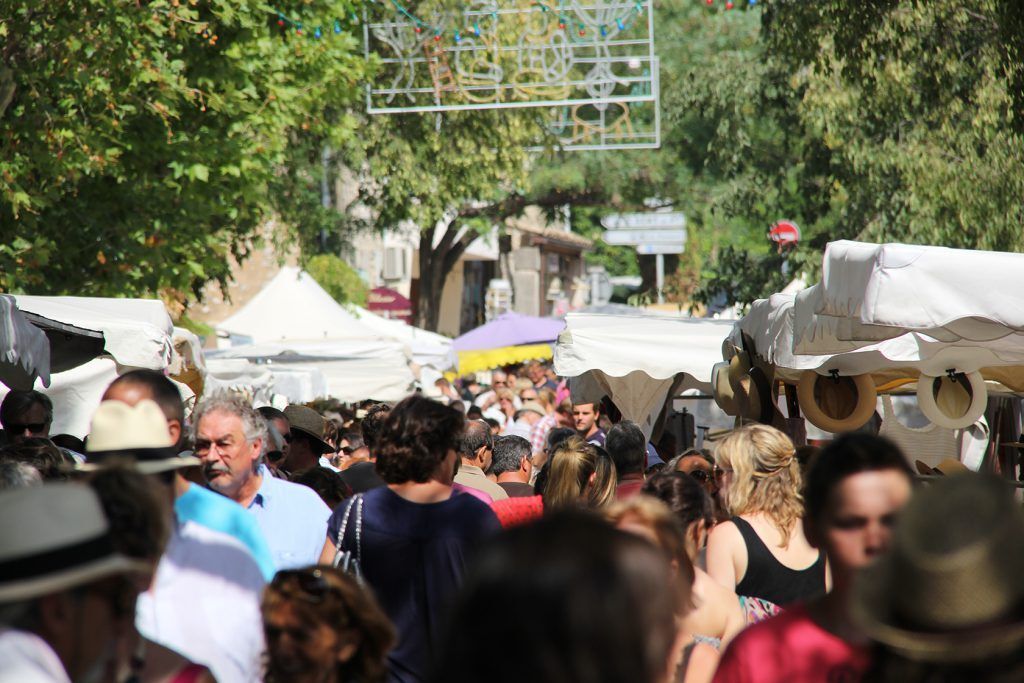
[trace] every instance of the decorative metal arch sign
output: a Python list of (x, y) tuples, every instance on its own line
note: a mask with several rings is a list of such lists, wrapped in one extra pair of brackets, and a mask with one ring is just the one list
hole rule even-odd
[(524, 0), (426, 0), (408, 5), (396, 0), (371, 0), (363, 23), (365, 56), (375, 55), (380, 67), (366, 91), (369, 114), (448, 112), (467, 110), (536, 107), (550, 110), (549, 131), (568, 149), (654, 148), (660, 145), (660, 127), (658, 61), (654, 51), (651, 0), (549, 0), (546, 4)]

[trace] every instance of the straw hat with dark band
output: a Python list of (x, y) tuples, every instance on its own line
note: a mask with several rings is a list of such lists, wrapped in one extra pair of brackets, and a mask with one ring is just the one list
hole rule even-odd
[(839, 433), (856, 430), (868, 422), (875, 412), (877, 394), (872, 378), (866, 374), (829, 378), (811, 370), (802, 372), (797, 389), (798, 400), (804, 417), (816, 427), (830, 433)]
[(855, 585), (854, 616), (870, 637), (901, 655), (914, 660), (939, 663), (974, 662), (1024, 648), (1024, 512), (1015, 502), (1008, 483), (993, 476), (968, 473), (939, 479), (915, 493), (895, 529), (889, 551), (861, 573)]
[(191, 455), (179, 456), (168, 429), (165, 416), (157, 404), (153, 400), (143, 399), (133, 406), (114, 400), (103, 401), (94, 415), (87, 444), (86, 462), (75, 467), (83, 471), (92, 471), (115, 459), (133, 460), (135, 469), (145, 474), (152, 474), (201, 464), (201, 460)]
[(95, 493), (86, 486), (66, 483), (53, 483), (0, 493), (0, 575), (0, 603), (26, 600), (86, 584), (108, 576), (126, 573), (143, 573), (151, 570), (145, 563), (130, 559), (115, 552), (109, 532), (109, 526)]
[(308, 407), (300, 405), (289, 405), (283, 411), (289, 422), (292, 432), (298, 431), (310, 438), (314, 447), (322, 454), (336, 451), (332, 446), (322, 439), (325, 432), (326, 422), (322, 416), (314, 410)]

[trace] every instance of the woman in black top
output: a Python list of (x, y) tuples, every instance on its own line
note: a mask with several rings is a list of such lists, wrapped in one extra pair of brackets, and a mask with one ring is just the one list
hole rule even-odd
[(793, 445), (787, 436), (778, 430), (766, 425), (752, 425), (735, 431), (720, 443), (715, 454), (718, 465), (724, 471), (723, 486), (725, 503), (732, 517), (714, 528), (708, 542), (707, 557), (708, 573), (717, 581), (740, 595), (783, 606), (823, 594), (828, 589), (828, 572), (824, 555), (808, 543), (802, 528), (803, 503), (800, 492), (801, 476)]

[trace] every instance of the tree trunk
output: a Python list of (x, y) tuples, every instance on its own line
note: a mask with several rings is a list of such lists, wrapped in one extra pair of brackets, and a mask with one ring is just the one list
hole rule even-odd
[(435, 229), (421, 231), (419, 246), (419, 285), (415, 318), (417, 326), (430, 331), (438, 331), (442, 297), (447, 276), (454, 268), (471, 242), (475, 239), (476, 233), (469, 231), (460, 236), (454, 221), (445, 228), (446, 232), (436, 246), (433, 245)]

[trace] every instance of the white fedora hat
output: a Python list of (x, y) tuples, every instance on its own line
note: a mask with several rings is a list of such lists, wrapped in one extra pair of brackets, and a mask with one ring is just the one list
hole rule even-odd
[(78, 466), (79, 470), (90, 471), (100, 468), (111, 459), (125, 459), (133, 461), (135, 469), (145, 474), (152, 474), (201, 464), (201, 460), (193, 456), (178, 456), (167, 425), (165, 415), (153, 400), (145, 399), (132, 406), (120, 401), (103, 401), (94, 415), (86, 449), (87, 462)]
[(980, 372), (956, 373), (950, 371), (946, 377), (934, 377), (923, 374), (919, 377), (917, 388), (917, 397), (920, 410), (934, 425), (950, 429), (963, 429), (975, 423), (984, 413), (987, 406), (987, 388)]
[(798, 401), (804, 417), (816, 427), (830, 433), (840, 433), (858, 429), (868, 422), (875, 412), (877, 393), (874, 383), (870, 375), (865, 374), (843, 377), (836, 375), (831, 378), (823, 376), (812, 370), (806, 370), (801, 374), (797, 389)]
[(116, 553), (110, 536), (108, 523), (96, 494), (85, 485), (68, 483), (54, 483), (0, 493), (0, 574), (0, 603), (25, 600), (85, 584), (115, 574), (148, 572), (152, 569), (145, 563)]

